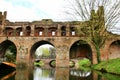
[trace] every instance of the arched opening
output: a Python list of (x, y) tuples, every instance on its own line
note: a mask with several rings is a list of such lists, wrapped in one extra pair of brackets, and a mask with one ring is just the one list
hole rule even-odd
[(30, 36), (31, 31), (31, 27), (29, 26), (27, 26), (26, 29), (26, 36)]
[(40, 27), (35, 27), (35, 34), (34, 32), (35, 36), (44, 36), (44, 28)]
[(23, 36), (22, 27), (20, 27), (16, 29), (16, 36)]
[(92, 51), (90, 46), (86, 41), (80, 40), (78, 41), (77, 41), (71, 46), (70, 51), (70, 59), (74, 59), (81, 58), (79, 59), (86, 58), (87, 58), (91, 60), (92, 62)]
[(120, 40), (118, 40), (113, 42), (112, 42), (109, 48), (109, 53), (110, 51), (109, 55), (109, 59), (120, 58)]
[(31, 59), (37, 60), (36, 59), (38, 60), (43, 59), (55, 59), (56, 55), (55, 54), (55, 49), (54, 45), (47, 41), (40, 41), (36, 43), (32, 46), (30, 53), (31, 53)]
[(51, 67), (55, 67), (56, 65), (56, 60), (51, 60), (49, 64)]
[(50, 27), (48, 30), (49, 34), (47, 35), (52, 36), (56, 36), (57, 34), (57, 28), (55, 27)]
[(5, 41), (0, 44), (0, 58), (4, 60), (2, 61), (5, 61), (15, 63), (16, 59), (16, 55), (17, 51), (16, 47), (14, 43), (8, 40)]
[(63, 26), (61, 28), (61, 36), (66, 36), (66, 28), (67, 27)]
[(70, 36), (76, 36), (76, 32), (75, 27), (70, 27)]
[(14, 29), (10, 27), (6, 27), (4, 31), (5, 35), (8, 36), (13, 36), (14, 34)]

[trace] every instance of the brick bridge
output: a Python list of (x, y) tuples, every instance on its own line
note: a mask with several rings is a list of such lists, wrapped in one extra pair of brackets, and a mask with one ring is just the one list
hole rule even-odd
[[(34, 55), (37, 48), (42, 45), (45, 44), (49, 44), (55, 47), (56, 51), (55, 53), (56, 57), (56, 66), (59, 67), (68, 67), (70, 59), (81, 57), (81, 58), (85, 57), (91, 59), (92, 62), (95, 63), (97, 62), (96, 56), (96, 52), (94, 46), (91, 42), (87, 41), (85, 37), (82, 35), (78, 36), (76, 29), (78, 27), (83, 27), (81, 26), (85, 24), (85, 22), (74, 21), (72, 22), (55, 22), (50, 19), (44, 19), (40, 21), (26, 22), (11, 22), (8, 20), (6, 20), (6, 16), (7, 14), (5, 11), (2, 15), (2, 12), (0, 12), (0, 46), (3, 48), (0, 48), (0, 58), (3, 58), (9, 45), (15, 45), (16, 47), (16, 60), (18, 64), (21, 63), (21, 62), (26, 64), (27, 65), (31, 65), (32, 62), (33, 64), (34, 59)], [(120, 57), (120, 45), (117, 44), (118, 43), (120, 44), (120, 36), (111, 34), (110, 32), (111, 36), (111, 38), (107, 39), (104, 45), (101, 49), (101, 59), (104, 60)], [(78, 43), (81, 41), (85, 41), (89, 44), (86, 45), (82, 45), (81, 47)]]

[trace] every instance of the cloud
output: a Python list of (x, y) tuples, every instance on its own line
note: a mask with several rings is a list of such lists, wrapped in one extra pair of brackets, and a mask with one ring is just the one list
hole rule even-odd
[(63, 11), (63, 8), (64, 0), (51, 0), (53, 1), (49, 0), (0, 0), (0, 11), (7, 11), (8, 15), (7, 13), (7, 19), (11, 21), (27, 21), (40, 20), (45, 18), (46, 20), (46, 18), (59, 20), (62, 19), (61, 15)]

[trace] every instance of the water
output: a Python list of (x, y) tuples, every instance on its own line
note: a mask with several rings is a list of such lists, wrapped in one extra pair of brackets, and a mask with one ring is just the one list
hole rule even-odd
[(4, 75), (3, 74), (1, 75), (0, 76), (1, 79), (0, 80), (120, 80), (120, 76), (110, 74), (106, 73), (102, 73), (94, 71), (89, 71), (91, 70), (86, 71), (74, 69), (64, 68), (48, 68), (32, 67), (29, 67), (25, 68), (21, 68), (9, 73), (10, 74)]

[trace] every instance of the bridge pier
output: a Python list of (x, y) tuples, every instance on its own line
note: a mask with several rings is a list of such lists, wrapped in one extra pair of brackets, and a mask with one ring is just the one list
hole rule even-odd
[(63, 45), (64, 46), (58, 46), (56, 50), (56, 67), (69, 67), (69, 52), (68, 47)]
[(61, 79), (65, 80), (69, 80), (69, 68), (56, 68), (55, 76), (55, 80), (63, 80)]
[(25, 67), (29, 65), (29, 57), (28, 59), (29, 55), (28, 47), (23, 45), (19, 45), (17, 49), (17, 56), (16, 60), (17, 62), (17, 67)]

